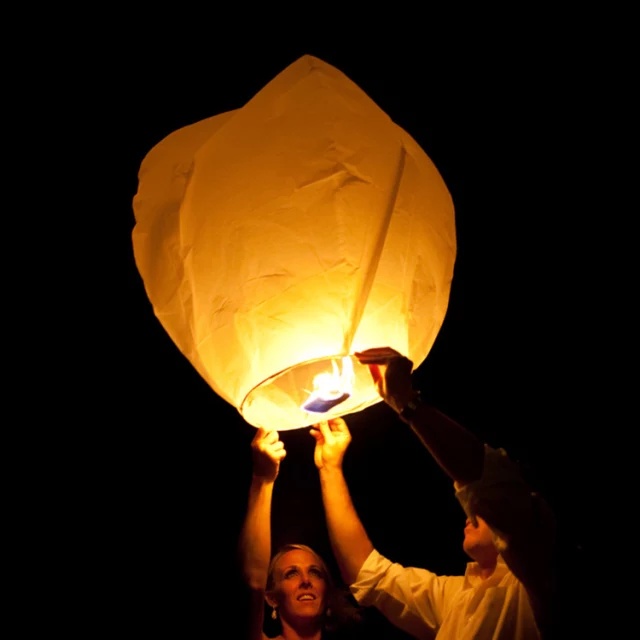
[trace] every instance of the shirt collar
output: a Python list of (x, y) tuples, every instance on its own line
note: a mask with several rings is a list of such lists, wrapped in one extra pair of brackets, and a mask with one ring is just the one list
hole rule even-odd
[(497, 562), (493, 573), (487, 580), (482, 580), (479, 574), (479, 565), (476, 561), (468, 562), (465, 573), (465, 577), (468, 583), (472, 586), (476, 586), (483, 583), (495, 583), (500, 581), (509, 571), (509, 570), (501, 555), (498, 555)]

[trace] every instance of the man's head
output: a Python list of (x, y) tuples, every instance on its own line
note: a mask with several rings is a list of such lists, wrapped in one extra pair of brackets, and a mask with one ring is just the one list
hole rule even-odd
[(498, 551), (495, 545), (493, 533), (485, 521), (480, 517), (476, 516), (476, 525), (468, 517), (465, 523), (464, 532), (463, 548), (466, 554), (471, 558), (482, 565), (489, 564), (495, 564), (498, 555)]

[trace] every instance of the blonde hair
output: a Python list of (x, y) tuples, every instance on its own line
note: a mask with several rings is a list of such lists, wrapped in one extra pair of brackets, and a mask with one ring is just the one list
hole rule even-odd
[[(361, 620), (361, 614), (357, 605), (348, 591), (344, 588), (337, 587), (324, 560), (313, 548), (303, 544), (290, 543), (281, 546), (272, 558), (269, 565), (266, 589), (267, 592), (272, 592), (275, 587), (275, 567), (282, 556), (293, 550), (301, 550), (312, 554), (316, 559), (327, 585), (325, 604), (325, 608), (322, 613), (323, 619), (323, 629), (330, 632)], [(271, 616), (265, 616), (265, 620), (269, 620)], [(279, 619), (276, 624), (280, 626)]]
[(290, 543), (280, 547), (274, 556), (273, 556), (269, 565), (266, 589), (268, 591), (272, 591), (274, 587), (275, 579), (274, 580), (275, 568), (280, 558), (290, 551), (295, 550), (300, 550), (308, 552), (315, 557), (324, 575), (323, 575), (330, 589), (332, 589), (334, 585), (329, 571), (322, 557), (317, 552), (307, 545)]

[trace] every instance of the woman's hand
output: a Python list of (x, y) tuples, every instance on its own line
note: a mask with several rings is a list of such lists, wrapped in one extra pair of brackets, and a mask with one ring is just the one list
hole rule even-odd
[(286, 455), (286, 451), (277, 431), (259, 427), (251, 443), (253, 467), (253, 476), (265, 479), (263, 480), (274, 482), (278, 474), (280, 463)]
[(314, 450), (314, 461), (318, 469), (325, 467), (341, 467), (343, 458), (347, 448), (351, 441), (351, 435), (347, 426), (343, 418), (335, 418), (315, 424), (310, 430), (311, 435), (316, 439), (316, 446)]

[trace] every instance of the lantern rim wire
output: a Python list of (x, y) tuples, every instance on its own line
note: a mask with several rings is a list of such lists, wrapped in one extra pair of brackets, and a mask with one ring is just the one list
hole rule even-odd
[[(278, 380), (311, 367), (316, 364), (331, 363), (348, 359), (352, 372), (351, 376), (355, 381), (357, 377), (356, 371), (360, 371), (360, 381), (364, 380), (366, 384), (360, 384), (360, 397), (365, 388), (365, 398), (354, 403), (357, 399), (357, 391), (350, 389), (348, 391), (340, 390), (340, 395), (333, 399), (320, 400), (312, 404), (307, 402), (298, 404), (298, 410), (304, 416), (299, 425), (294, 427), (290, 426), (281, 429), (288, 430), (308, 427), (324, 419), (334, 418), (359, 411), (382, 400), (374, 386), (368, 366), (360, 364), (353, 353), (341, 353), (313, 358), (298, 362), (266, 378), (248, 391), (237, 409), (244, 418), (247, 408), (247, 404), (260, 389), (265, 389)], [(297, 385), (299, 392), (308, 394), (310, 398), (314, 394), (307, 387), (314, 385)], [(316, 411), (304, 407), (314, 406), (321, 410)], [(354, 401), (350, 404), (343, 404), (350, 399)], [(252, 422), (248, 422), (252, 425), (258, 427)]]

